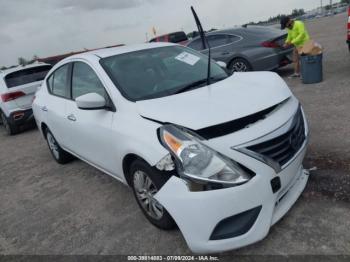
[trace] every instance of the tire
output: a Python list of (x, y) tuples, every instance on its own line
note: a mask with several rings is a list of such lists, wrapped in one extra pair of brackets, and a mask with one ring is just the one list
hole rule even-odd
[(252, 71), (252, 67), (248, 61), (242, 58), (234, 58), (229, 64), (228, 68), (230, 72), (247, 72)]
[(60, 164), (65, 164), (73, 160), (73, 156), (69, 153), (62, 149), (58, 143), (49, 129), (46, 129), (46, 138), (49, 149), (54, 159)]
[(143, 213), (150, 222), (157, 227), (164, 230), (168, 230), (172, 229), (176, 227), (176, 223), (164, 207), (161, 206), (153, 197), (167, 181), (171, 176), (168, 172), (162, 172), (152, 167), (144, 161), (140, 160), (136, 160), (130, 165), (131, 184), (134, 194), (136, 200)]
[(14, 125), (9, 122), (7, 117), (5, 116), (3, 112), (0, 113), (1, 115), (1, 121), (5, 129), (7, 134), (10, 136), (17, 134), (19, 131), (19, 127), (18, 127)]

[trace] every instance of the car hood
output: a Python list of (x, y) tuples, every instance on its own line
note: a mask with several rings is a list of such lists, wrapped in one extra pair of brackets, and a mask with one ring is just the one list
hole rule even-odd
[(143, 117), (164, 123), (170, 123), (179, 125), (194, 130), (220, 124), (251, 115), (276, 105), (289, 98), (292, 94), (285, 82), (276, 73), (268, 72), (251, 72), (247, 73), (236, 73), (224, 80), (205, 87), (174, 95), (155, 99), (140, 101), (136, 102), (139, 114)]

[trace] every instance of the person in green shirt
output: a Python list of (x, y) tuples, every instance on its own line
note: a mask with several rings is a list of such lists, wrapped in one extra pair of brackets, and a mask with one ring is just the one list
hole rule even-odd
[(281, 18), (281, 28), (283, 31), (286, 27), (287, 28), (288, 34), (288, 36), (284, 45), (285, 49), (289, 47), (294, 46), (294, 53), (293, 57), (294, 67), (294, 74), (290, 76), (293, 77), (300, 77), (300, 59), (298, 50), (302, 48), (304, 44), (310, 40), (310, 37), (308, 32), (303, 22), (298, 20), (294, 20), (287, 16), (285, 16)]

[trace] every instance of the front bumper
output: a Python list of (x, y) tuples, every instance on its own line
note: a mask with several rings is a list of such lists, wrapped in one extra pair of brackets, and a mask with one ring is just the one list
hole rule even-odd
[(17, 126), (21, 126), (29, 124), (33, 124), (35, 123), (34, 119), (33, 110), (31, 109), (25, 109), (27, 110), (22, 110), (11, 112), (8, 118), (9, 122), (13, 125)]
[[(247, 183), (243, 185), (231, 188), (201, 192), (191, 192), (188, 187), (185, 181), (177, 177), (172, 177), (161, 189), (155, 196), (158, 201), (162, 204), (173, 217), (180, 229), (190, 249), (196, 253), (212, 253), (221, 252), (238, 248), (254, 243), (262, 239), (268, 234), (270, 227), (283, 217), (295, 202), (303, 191), (308, 180), (307, 174), (302, 167), (302, 162), (305, 155), (307, 142), (306, 141), (296, 156), (278, 175), (271, 169), (264, 169)], [(221, 221), (231, 217), (258, 208), (259, 213), (250, 228), (243, 234), (235, 237), (216, 240), (210, 240), (214, 230)], [(274, 194), (271, 186), (271, 182), (275, 177), (279, 177), (283, 188)]]

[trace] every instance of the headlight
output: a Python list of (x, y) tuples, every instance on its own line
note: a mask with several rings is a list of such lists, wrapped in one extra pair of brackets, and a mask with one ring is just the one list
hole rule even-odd
[(249, 174), (242, 169), (237, 163), (227, 158), (206, 146), (193, 134), (187, 131), (182, 130), (172, 125), (167, 125), (160, 128), (160, 139), (163, 144), (175, 158), (180, 175), (197, 180), (235, 185), (247, 182), (250, 178)]

